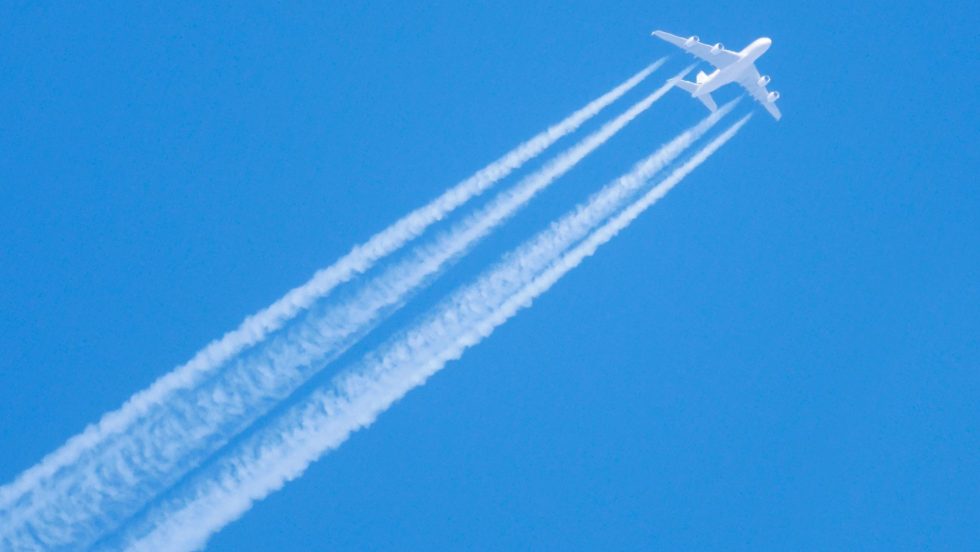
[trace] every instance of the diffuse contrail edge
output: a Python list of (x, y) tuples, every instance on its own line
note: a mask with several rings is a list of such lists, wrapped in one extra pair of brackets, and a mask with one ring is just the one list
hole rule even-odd
[(427, 226), (485, 189), (527, 160), (535, 156), (632, 88), (662, 64), (660, 60), (566, 119), (523, 145), (446, 193), (434, 202), (404, 218), (370, 240), (327, 269), (318, 273), (310, 282), (292, 291), (268, 309), (246, 320), (242, 327), (209, 346), (187, 364), (159, 380), (147, 390), (135, 396), (121, 409), (104, 417), (96, 426), (92, 426), (22, 476), (17, 481), (0, 492), (0, 509), (30, 490), (31, 478), (36, 482), (54, 474), (88, 448), (101, 441), (107, 435), (119, 433), (151, 407), (154, 401), (161, 401), (173, 390), (194, 384), (200, 377), (246, 347), (260, 340), (338, 283), (365, 269), (380, 258), (421, 233)]
[[(211, 534), (246, 511), (254, 501), (260, 499), (302, 473), (309, 464), (325, 452), (339, 446), (353, 431), (369, 425), (394, 402), (486, 336), (548, 289), (563, 276), (611, 239), (675, 186), (736, 134), (749, 119), (747, 115), (723, 132), (640, 198), (625, 208), (549, 265), (537, 276), (489, 312), (464, 308), (478, 315), (479, 320), (460, 334), (443, 329), (433, 332), (445, 342), (431, 344), (414, 329), (385, 353), (374, 358), (367, 368), (347, 375), (330, 390), (317, 393), (299, 411), (298, 421), (288, 428), (277, 427), (271, 443), (261, 443), (246, 454), (225, 462), (223, 470), (205, 481), (210, 490), (199, 489), (184, 501), (162, 506), (161, 518), (146, 531), (136, 531), (134, 540), (124, 543), (128, 550), (152, 550), (162, 543), (181, 549), (194, 549), (203, 546)], [(433, 315), (428, 322), (442, 323), (444, 313)], [(420, 358), (404, 348), (415, 349), (430, 356)], [(493, 272), (479, 280), (488, 283), (494, 280)], [(451, 299), (447, 303), (452, 306), (456, 301)]]
[(31, 485), (33, 481), (69, 463), (77, 450), (87, 446), (102, 434), (116, 432), (123, 428), (130, 417), (137, 416), (152, 404), (157, 404), (173, 387), (184, 387), (232, 355), (258, 341), (317, 298), (327, 293), (337, 285), (366, 270), (379, 260), (421, 234), (425, 229), (547, 149), (559, 139), (572, 132), (632, 89), (662, 65), (666, 58), (661, 58), (563, 120), (528, 140), (465, 180), (452, 187), (430, 203), (412, 212), (352, 250), (332, 265), (319, 271), (306, 283), (290, 291), (270, 306), (246, 318), (238, 328), (209, 344), (185, 364), (157, 380), (149, 388), (134, 395), (118, 410), (107, 414), (97, 423), (89, 426), (39, 463), (25, 471), (14, 481), (0, 488), (0, 508), (5, 507)]

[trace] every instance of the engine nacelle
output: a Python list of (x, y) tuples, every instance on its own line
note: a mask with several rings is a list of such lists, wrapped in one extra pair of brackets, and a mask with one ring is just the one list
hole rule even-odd
[(710, 52), (711, 54), (716, 55), (724, 49), (724, 45), (721, 43), (717, 43), (711, 48)]
[(766, 99), (769, 103), (773, 103), (777, 101), (780, 97), (780, 96), (779, 92), (775, 91), (773, 91), (768, 94)]
[(760, 77), (757, 82), (758, 86), (762, 87), (768, 85), (771, 81), (771, 77), (767, 75), (763, 75), (765, 76)]
[(690, 47), (694, 44), (699, 42), (699, 37), (695, 35), (691, 36), (685, 40), (684, 44), (686, 47)]

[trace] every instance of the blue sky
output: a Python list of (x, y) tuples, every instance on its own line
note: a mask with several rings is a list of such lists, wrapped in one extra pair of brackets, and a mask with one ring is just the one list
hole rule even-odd
[[(690, 61), (648, 35), (655, 27), (737, 49), (763, 34), (775, 42), (759, 65), (782, 94), (783, 120), (777, 124), (760, 112), (739, 136), (631, 227), (525, 311), (347, 443), (213, 539), (213, 550), (475, 548), (644, 549), (648, 548), (965, 549), (980, 539), (979, 475), (980, 249), (976, 95), (978, 14), (969, 4), (823, 2), (805, 6), (766, 2), (497, 3), (481, 5), (171, 5), (5, 6), (0, 12), (0, 183), (0, 480), (7, 482), (74, 434), (371, 234), (662, 55), (675, 54), (644, 90)], [(675, 91), (536, 202), (419, 298), (444, 294), (702, 115), (703, 107)]]

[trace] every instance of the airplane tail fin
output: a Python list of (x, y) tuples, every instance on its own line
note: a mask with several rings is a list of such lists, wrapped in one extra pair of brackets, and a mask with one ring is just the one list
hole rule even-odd
[[(683, 80), (676, 80), (675, 85), (693, 95), (699, 87), (699, 84), (698, 84)], [(717, 110), (717, 106), (710, 94), (705, 94), (697, 97), (709, 110), (713, 112)]]

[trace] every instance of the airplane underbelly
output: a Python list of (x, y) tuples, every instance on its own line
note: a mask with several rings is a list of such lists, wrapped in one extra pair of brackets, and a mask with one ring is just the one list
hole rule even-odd
[(705, 93), (710, 93), (728, 84), (736, 81), (741, 73), (744, 71), (744, 67), (740, 63), (721, 70), (711, 79), (704, 83), (702, 87)]
[(725, 82), (719, 78), (723, 75), (717, 75), (717, 76), (707, 81), (702, 84), (700, 90), (700, 94), (709, 94), (713, 92), (725, 84)]

